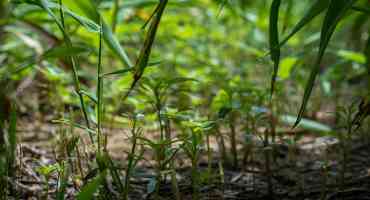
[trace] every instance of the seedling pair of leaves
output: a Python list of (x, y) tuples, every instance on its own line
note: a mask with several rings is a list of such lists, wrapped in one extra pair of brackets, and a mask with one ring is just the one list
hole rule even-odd
[(277, 76), (277, 72), (279, 68), (280, 56), (280, 47), (284, 45), (289, 39), (321, 13), (326, 10), (326, 14), (322, 25), (321, 32), (319, 49), (317, 57), (306, 86), (304, 95), (301, 107), (299, 111), (297, 119), (294, 125), (295, 128), (301, 120), (305, 111), (315, 83), (315, 81), (320, 69), (320, 65), (326, 49), (333, 34), (339, 22), (357, 1), (358, 0), (316, 0), (289, 34), (280, 43), (279, 39), (278, 26), (279, 8), (282, 0), (273, 0), (270, 12), (270, 47), (271, 59), (274, 64), (274, 70), (271, 83), (271, 95), (274, 91), (274, 87)]

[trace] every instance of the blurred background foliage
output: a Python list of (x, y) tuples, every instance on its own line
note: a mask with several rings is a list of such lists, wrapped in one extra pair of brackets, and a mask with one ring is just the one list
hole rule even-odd
[[(182, 81), (172, 85), (167, 93), (166, 107), (177, 111), (196, 110), (204, 116), (212, 116), (225, 106), (252, 111), (255, 107), (262, 108), (268, 106), (268, 101), (273, 64), (270, 60), (268, 53), (270, 1), (232, 0), (170, 0), (160, 24), (150, 58), (151, 66), (145, 70), (143, 85), (148, 82), (169, 81), (178, 77), (194, 79), (197, 81)], [(11, 98), (15, 99), (22, 113), (31, 116), (35, 113), (45, 113), (55, 115), (69, 106), (79, 108), (78, 95), (74, 92), (71, 66), (67, 62), (66, 57), (73, 55), (78, 57), (77, 67), (83, 89), (91, 98), (86, 97), (89, 107), (90, 116), (94, 121), (94, 92), (96, 88), (96, 64), (98, 60), (99, 24), (86, 6), (83, 10), (85, 0), (63, 0), (66, 14), (65, 19), (66, 30), (71, 38), (74, 48), (68, 48), (64, 42), (63, 36), (53, 19), (39, 5), (40, 0), (2, 0), (0, 6), (0, 73), (2, 89)], [(369, 89), (370, 62), (365, 50), (369, 48), (369, 14), (370, 2), (366, 0), (359, 0), (356, 5), (341, 21), (328, 47), (323, 61), (320, 67), (320, 77), (308, 106), (307, 117), (314, 118), (317, 111), (335, 105), (342, 100), (366, 94)], [(149, 19), (158, 1), (154, 0), (95, 0), (94, 2), (108, 27), (116, 38), (129, 59), (128, 61), (107, 42), (103, 44), (102, 60), (103, 72), (108, 73), (124, 69), (138, 57), (145, 35), (144, 25)], [(320, 30), (324, 16), (322, 13), (287, 42), (282, 48), (281, 62), (277, 82), (276, 100), (279, 113), (297, 115), (305, 85), (315, 60), (320, 40)], [(133, 110), (143, 112), (152, 109), (148, 104), (148, 94), (137, 87), (124, 103), (122, 97), (132, 81), (131, 73), (111, 75), (104, 80), (104, 110), (107, 115), (118, 115)], [(285, 0), (281, 5), (279, 19), (279, 35), (286, 36), (309, 7), (312, 1), (306, 0), (297, 1)], [(57, 14), (58, 2), (47, 0), (49, 7)]]

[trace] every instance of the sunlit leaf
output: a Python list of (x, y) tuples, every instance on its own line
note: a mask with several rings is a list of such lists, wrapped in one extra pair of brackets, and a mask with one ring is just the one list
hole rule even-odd
[(281, 79), (285, 79), (289, 77), (292, 69), (298, 60), (296, 57), (287, 57), (283, 59), (282, 58), (278, 73), (278, 77)]
[(362, 53), (346, 50), (340, 50), (337, 52), (338, 56), (339, 56), (347, 60), (355, 62), (362, 64), (364, 64), (366, 63), (366, 59), (365, 55), (362, 54)]

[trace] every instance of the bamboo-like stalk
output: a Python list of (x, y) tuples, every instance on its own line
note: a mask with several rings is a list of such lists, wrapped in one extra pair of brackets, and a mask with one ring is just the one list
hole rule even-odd
[[(80, 104), (81, 106), (81, 110), (85, 120), (87, 128), (91, 129), (90, 128), (90, 124), (89, 119), (87, 113), (86, 104), (83, 97), (83, 93), (81, 92), (81, 88), (78, 74), (76, 66), (76, 60), (75, 56), (70, 56), (69, 59), (72, 69), (74, 84), (75, 90), (79, 97)], [(63, 5), (62, 0), (59, 0), (59, 11), (61, 20), (61, 24), (57, 23), (60, 30), (62, 31), (64, 39), (65, 42), (68, 47), (72, 47), (73, 46), (71, 40), (68, 35), (65, 29), (66, 29), (64, 17), (64, 12), (62, 7)], [(94, 143), (94, 140), (92, 135), (89, 131), (89, 136), (92, 143)]]
[[(97, 88), (96, 92), (97, 100), (97, 139), (98, 151), (100, 154), (101, 150), (101, 146), (102, 122), (102, 109), (103, 101), (102, 103), (103, 93), (103, 77), (101, 76), (102, 72), (102, 39), (103, 33), (102, 29), (100, 29), (99, 40), (99, 48), (98, 57), (97, 76)], [(102, 27), (102, 23), (100, 19), (100, 27)]]

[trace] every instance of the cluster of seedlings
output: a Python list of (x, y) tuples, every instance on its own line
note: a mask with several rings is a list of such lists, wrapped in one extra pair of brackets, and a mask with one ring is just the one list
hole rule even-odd
[[(133, 180), (140, 163), (146, 161), (145, 152), (149, 151), (152, 156), (154, 176), (148, 183), (146, 194), (157, 200), (162, 199), (161, 190), (169, 182), (171, 186), (171, 195), (178, 200), (185, 199), (178, 179), (179, 161), (185, 156), (189, 162), (191, 199), (202, 199), (201, 188), (215, 184), (227, 184), (225, 180), (225, 169), (230, 169), (262, 174), (266, 182), (266, 197), (273, 198), (276, 193), (274, 183), (279, 166), (280, 157), (293, 166), (292, 170), (298, 170), (298, 162), (297, 158), (299, 133), (286, 138), (277, 128), (279, 118), (277, 101), (278, 97), (273, 96), (280, 57), (280, 47), (317, 15), (327, 10), (327, 14), (324, 21), (318, 58), (307, 85), (302, 106), (297, 120), (294, 126), (298, 125), (306, 108), (324, 52), (341, 16), (355, 4), (355, 0), (342, 0), (338, 1), (318, 0), (290, 34), (283, 41), (279, 41), (277, 26), (280, 0), (273, 0), (270, 17), (270, 54), (275, 67), (272, 79), (271, 94), (251, 89), (250, 96), (246, 97), (236, 88), (231, 87), (224, 89), (210, 106), (212, 110), (208, 116), (202, 116), (196, 110), (180, 111), (170, 105), (171, 95), (187, 91), (181, 86), (189, 82), (197, 83), (196, 79), (179, 77), (171, 78), (153, 78), (144, 75), (145, 69), (152, 64), (149, 60), (152, 47), (162, 15), (169, 0), (161, 0), (148, 21), (146, 37), (136, 62), (132, 63), (127, 58), (97, 10), (85, 8), (88, 16), (98, 25), (97, 32), (99, 43), (96, 76), (97, 83), (95, 94), (83, 90), (77, 69), (78, 57), (73, 55), (67, 55), (67, 63), (71, 66), (74, 89), (78, 97), (83, 121), (77, 116), (76, 111), (70, 110), (66, 116), (53, 121), (60, 124), (55, 152), (55, 163), (37, 168), (37, 172), (43, 177), (44, 192), (39, 196), (44, 199), (66, 199), (69, 188), (75, 188), (75, 199), (130, 199)], [(124, 103), (132, 93), (137, 93), (146, 98), (151, 112), (155, 117), (156, 137), (146, 134), (144, 113), (139, 113), (135, 110), (126, 114), (129, 146), (124, 164), (114, 160), (110, 154), (108, 147), (108, 121), (105, 110), (104, 93), (104, 82), (106, 78), (115, 75), (123, 75), (132, 74), (132, 81), (120, 100)], [(15, 168), (17, 159), (16, 108), (12, 105), (9, 113), (0, 112), (0, 199), (6, 199), (10, 196), (17, 197)], [(355, 123), (359, 117), (368, 115), (364, 108), (358, 112), (356, 106), (352, 105), (347, 108), (338, 109), (338, 115), (344, 127), (338, 127), (337, 136), (339, 140), (341, 161), (338, 191), (344, 191), (346, 187), (346, 176), (353, 135), (358, 129)], [(63, 6), (62, 0), (52, 4), (45, 0), (24, 2), (40, 6), (55, 22), (63, 36), (66, 49), (75, 49), (69, 34), (65, 22), (65, 15), (71, 16), (71, 12)], [(127, 62), (128, 68), (112, 72), (104, 72), (102, 62), (103, 39)], [(328, 160), (322, 164), (322, 182), (321, 199), (327, 199)], [(89, 141), (84, 140), (80, 135), (75, 133), (75, 129), (80, 129), (88, 134)], [(91, 101), (95, 110), (93, 118), (89, 115), (89, 105)], [(56, 177), (57, 181), (52, 194), (49, 182)], [(87, 26), (93, 26), (72, 15), (77, 20)], [(201, 160), (206, 160), (207, 164), (205, 168), (200, 166)], [(1, 103), (5, 102), (5, 95), (0, 94)], [(305, 192), (305, 186), (303, 182), (298, 187)]]

